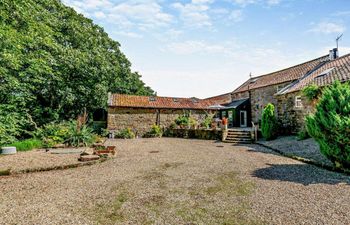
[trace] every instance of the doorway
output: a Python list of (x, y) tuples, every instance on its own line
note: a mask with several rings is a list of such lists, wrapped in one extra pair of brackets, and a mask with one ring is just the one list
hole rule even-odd
[(240, 127), (247, 127), (247, 111), (240, 111)]

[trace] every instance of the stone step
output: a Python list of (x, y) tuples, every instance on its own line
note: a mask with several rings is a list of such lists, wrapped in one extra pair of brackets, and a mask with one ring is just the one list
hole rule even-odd
[(239, 144), (250, 144), (253, 142), (251, 141), (236, 141), (230, 140), (226, 140), (222, 142), (228, 143)]
[(227, 137), (246, 137), (250, 138), (251, 136), (251, 134), (228, 134)]
[(251, 138), (226, 138), (226, 140), (235, 141), (250, 141), (251, 142), (252, 141)]
[(252, 132), (232, 132), (228, 131), (228, 134), (249, 134)]

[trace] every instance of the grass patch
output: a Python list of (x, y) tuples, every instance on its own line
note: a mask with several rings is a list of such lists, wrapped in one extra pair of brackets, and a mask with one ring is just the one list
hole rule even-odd
[(254, 184), (251, 182), (247, 182), (243, 181), (239, 178), (237, 173), (232, 172), (230, 173), (225, 173), (217, 177), (216, 178), (216, 184), (213, 186), (209, 187), (205, 189), (205, 193), (208, 195), (223, 194), (231, 196), (231, 195), (238, 196), (246, 196), (250, 194), (254, 187)]
[(34, 149), (41, 148), (43, 145), (42, 141), (37, 139), (26, 139), (28, 140), (18, 141), (13, 143), (6, 146), (11, 146), (16, 147), (17, 151), (29, 151)]
[(114, 224), (117, 222), (122, 222), (125, 218), (124, 213), (123, 215), (122, 207), (125, 202), (127, 202), (130, 196), (129, 196), (128, 192), (124, 191), (121, 191), (111, 203), (105, 206), (99, 206), (97, 212), (97, 222), (100, 224)]

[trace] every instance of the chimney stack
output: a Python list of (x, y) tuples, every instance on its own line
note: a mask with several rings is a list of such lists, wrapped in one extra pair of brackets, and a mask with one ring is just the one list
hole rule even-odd
[(339, 53), (337, 48), (335, 48), (329, 51), (329, 60), (334, 60), (338, 58), (339, 57)]

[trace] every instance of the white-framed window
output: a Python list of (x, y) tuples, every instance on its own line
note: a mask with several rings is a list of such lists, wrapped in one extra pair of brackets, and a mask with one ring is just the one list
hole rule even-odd
[(295, 99), (295, 107), (298, 108), (302, 108), (303, 107), (302, 100), (301, 96), (296, 96)]

